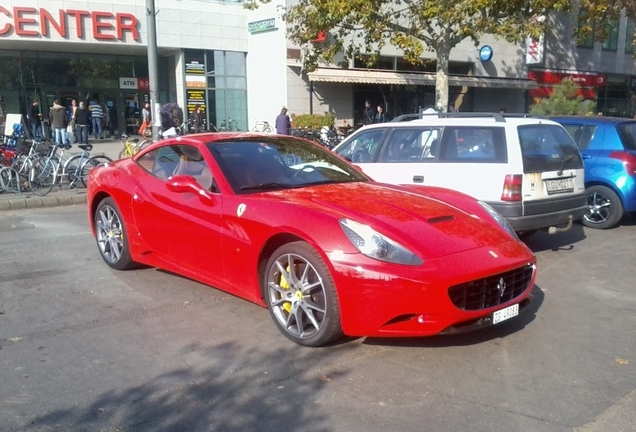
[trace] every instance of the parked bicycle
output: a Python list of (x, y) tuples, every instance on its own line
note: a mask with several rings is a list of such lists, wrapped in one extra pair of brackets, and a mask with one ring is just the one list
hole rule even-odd
[(265, 121), (256, 121), (254, 126), (252, 130), (252, 132), (263, 133), (274, 133), (274, 132), (269, 122)]
[(120, 141), (123, 147), (118, 156), (119, 159), (131, 157), (138, 153), (144, 148), (153, 142), (152, 139), (145, 139), (141, 140), (136, 137), (131, 137), (125, 134), (120, 136)]
[[(34, 194), (41, 196), (48, 194), (59, 180), (61, 186), (64, 179), (68, 177), (69, 183), (69, 188), (78, 187), (78, 183), (86, 186), (88, 175), (91, 169), (109, 162), (113, 162), (111, 158), (105, 155), (99, 155), (91, 156), (89, 152), (94, 147), (90, 144), (81, 144), (77, 146), (83, 151), (79, 154), (72, 155), (70, 158), (65, 157), (64, 152), (72, 147), (69, 145), (64, 145), (54, 144), (47, 157), (40, 157), (33, 159), (31, 168), (28, 177), (29, 187)], [(60, 152), (58, 155), (58, 148)]]

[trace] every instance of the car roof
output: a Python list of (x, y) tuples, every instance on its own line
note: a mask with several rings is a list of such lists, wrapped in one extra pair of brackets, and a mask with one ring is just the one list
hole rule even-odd
[(443, 115), (438, 117), (434, 114), (430, 115), (425, 115), (421, 118), (417, 118), (403, 121), (398, 120), (387, 123), (381, 123), (363, 126), (363, 129), (370, 130), (375, 128), (394, 127), (428, 126), (433, 125), (482, 126), (514, 126), (544, 124), (557, 125), (559, 124), (546, 117), (540, 116), (534, 116), (527, 114), (520, 114), (504, 115), (492, 113), (460, 113), (465, 115)]
[(598, 116), (550, 116), (550, 119), (554, 120), (558, 122), (562, 122), (573, 123), (573, 122), (589, 124), (610, 124), (612, 125), (620, 123), (625, 123), (634, 122), (634, 119), (616, 117)]

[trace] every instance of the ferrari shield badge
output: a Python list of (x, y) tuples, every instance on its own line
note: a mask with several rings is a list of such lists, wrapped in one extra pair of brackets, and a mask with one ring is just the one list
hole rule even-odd
[(243, 203), (242, 203), (238, 205), (237, 210), (237, 216), (240, 217), (241, 217), (244, 212), (246, 208), (246, 205)]

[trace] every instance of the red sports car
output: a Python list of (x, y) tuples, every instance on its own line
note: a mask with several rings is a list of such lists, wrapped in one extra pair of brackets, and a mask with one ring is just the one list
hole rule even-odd
[(190, 135), (156, 142), (131, 159), (120, 160), (90, 172), (88, 187), (89, 220), (102, 257), (109, 266), (123, 270), (143, 264), (169, 270), (267, 307), (276, 325), (290, 340), (305, 346), (323, 346), (344, 334), (354, 336), (418, 336), (460, 332), (498, 323), (515, 316), (529, 304), (536, 271), (535, 256), (518, 238), (503, 218), (485, 204), (460, 193), (444, 189), (421, 186), (405, 187), (375, 183), (353, 166), (327, 150), (305, 140), (286, 136), (227, 133)]

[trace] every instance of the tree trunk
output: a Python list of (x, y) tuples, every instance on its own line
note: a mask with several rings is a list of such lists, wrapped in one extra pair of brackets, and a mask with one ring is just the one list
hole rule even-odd
[(436, 109), (441, 112), (448, 112), (449, 96), (449, 85), (448, 81), (449, 67), (449, 59), (451, 47), (448, 41), (443, 41), (436, 49), (437, 58), (436, 71), (436, 102), (435, 100)]

